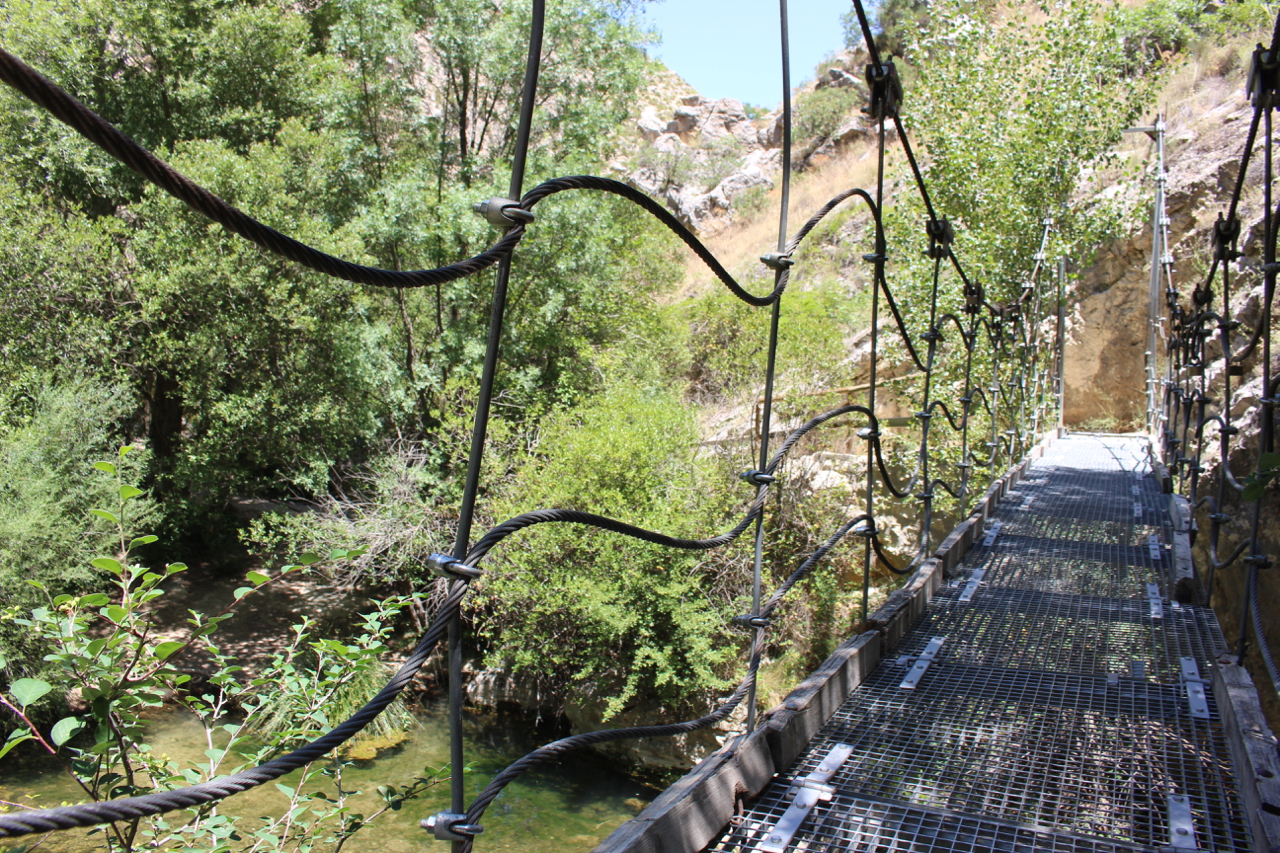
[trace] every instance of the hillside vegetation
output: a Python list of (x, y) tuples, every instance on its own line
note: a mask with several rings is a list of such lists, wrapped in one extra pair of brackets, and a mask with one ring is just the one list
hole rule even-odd
[[(129, 675), (67, 665), (55, 650), (62, 617), (86, 652), (111, 607), (126, 605), (141, 646), (120, 650), (159, 661), (146, 605), (168, 561), (185, 555), (211, 580), (250, 569), (251, 588), (313, 563), (325, 581), (383, 601), (374, 617), (324, 630), (360, 636), (351, 646), (318, 640), (281, 664), (319, 674), (346, 662), (362, 676), (300, 694), (308, 731), (276, 732), (281, 748), (319, 725), (315, 717), (330, 695), (356, 701), (375, 687), (381, 659), (399, 653), (397, 633), (421, 630), (444, 586), (426, 573), (424, 559), (452, 549), (494, 275), (418, 290), (355, 286), (325, 278), (257, 250), (137, 178), (13, 92), (0, 92), (0, 591), (9, 603), (0, 627), (4, 682), (51, 687), (23, 706), (37, 728), (67, 713), (66, 695), (89, 702), (90, 711), (138, 726), (144, 707), (193, 693), (187, 672), (155, 664), (145, 702), (92, 711), (94, 697), (125, 695)], [(434, 268), (467, 257), (496, 240), (472, 203), (506, 193), (530, 4), (484, 0), (22, 0), (7, 4), (0, 42), (197, 181), (281, 231), (344, 258), (391, 269)], [(541, 507), (575, 507), (688, 538), (726, 530), (740, 515), (752, 491), (736, 474), (754, 467), (753, 425), (767, 339), (767, 313), (744, 307), (635, 206), (587, 194), (550, 198), (517, 253), (484, 473), (481, 526)], [(1011, 301), (1022, 290), (1050, 216), (1056, 224), (1047, 251), (1082, 268), (1140, 217), (1137, 196), (1100, 191), (1139, 166), (1119, 148), (1121, 131), (1150, 113), (1163, 87), (1186, 63), (1255, 39), (1275, 10), (1259, 0), (1203, 8), (1190, 0), (1154, 0), (1134, 7), (1065, 0), (1040, 7), (955, 0), (886, 0), (876, 11), (881, 48), (898, 55), (906, 92), (903, 114), (939, 212), (953, 222), (963, 262), (991, 301)], [(466, 606), (474, 666), (517, 675), (555, 708), (592, 706), (584, 717), (699, 712), (736, 677), (746, 636), (726, 626), (750, 601), (750, 542), (709, 553), (677, 552), (572, 527), (537, 529), (503, 544)], [(569, 173), (615, 174), (655, 194), (700, 231), (731, 272), (763, 291), (772, 277), (755, 258), (774, 247), (779, 206), (777, 118), (741, 107), (715, 110), (648, 58), (649, 37), (620, 0), (552, 2), (528, 185)], [(778, 384), (783, 425), (849, 398), (868, 377), (868, 218), (842, 207), (799, 252), (785, 308)], [(875, 180), (874, 128), (861, 115), (865, 50), (851, 31), (847, 48), (798, 93), (791, 231), (836, 192)], [(769, 506), (767, 577), (779, 579), (850, 513), (858, 470), (823, 462), (846, 452), (849, 435), (808, 442), (787, 477), (786, 497)], [(861, 560), (837, 554), (814, 573), (768, 648), (770, 690), (781, 689), (854, 627)], [(885, 225), (906, 325), (921, 331), (928, 323), (927, 214), (891, 139)], [(213, 647), (203, 621), (190, 636), (220, 665), (219, 706), (200, 707), (210, 728), (235, 705), (267, 715), (265, 693), (307, 680), (249, 682)], [(880, 368), (891, 383), (886, 412), (908, 412), (922, 381), (892, 343)], [(887, 533), (895, 553), (910, 553), (916, 533), (910, 507)], [(964, 298), (953, 277), (943, 280), (939, 298), (958, 305)], [(958, 367), (933, 380), (961, 395)], [(904, 465), (914, 437), (902, 433), (894, 460)]]

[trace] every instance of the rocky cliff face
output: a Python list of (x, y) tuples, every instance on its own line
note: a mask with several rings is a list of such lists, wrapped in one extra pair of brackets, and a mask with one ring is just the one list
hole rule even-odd
[[(659, 102), (645, 104), (635, 125), (635, 137), (610, 167), (631, 184), (664, 201), (679, 219), (698, 234), (715, 233), (733, 221), (734, 204), (753, 192), (770, 190), (782, 165), (783, 125), (780, 112), (760, 114), (734, 99), (710, 100), (684, 90), (673, 102), (661, 103), (681, 88), (662, 77), (648, 100)], [(870, 128), (860, 115), (849, 115), (830, 132), (806, 139), (793, 132), (793, 167), (801, 169), (819, 166), (831, 161), (847, 146), (866, 137)], [(810, 92), (825, 88), (854, 89), (865, 95), (865, 85), (850, 69), (860, 68), (867, 61), (862, 53), (846, 52), (836, 56), (821, 77), (802, 86), (796, 92), (797, 100)]]
[[(1108, 248), (1081, 277), (1067, 356), (1067, 424), (1104, 426), (1141, 429), (1144, 418), (1144, 351), (1151, 236), (1149, 223)], [(1200, 82), (1168, 115), (1168, 211), (1175, 284), (1185, 298), (1206, 273), (1210, 261), (1213, 224), (1226, 209), (1237, 178), (1253, 109), (1244, 98), (1243, 65), (1237, 64), (1226, 73)], [(1252, 533), (1253, 505), (1241, 503), (1234, 487), (1221, 488), (1223, 457), (1238, 480), (1255, 471), (1261, 420), (1263, 416), (1260, 351), (1243, 363), (1243, 375), (1229, 377), (1233, 387), (1231, 417), (1240, 434), (1230, 438), (1225, 455), (1216, 425), (1208, 425), (1199, 458), (1206, 472), (1200, 479), (1196, 498), (1222, 499), (1220, 511), (1231, 518), (1221, 529), (1216, 551), (1219, 560), (1228, 556)], [(1233, 350), (1239, 352), (1262, 321), (1262, 200), (1263, 166), (1260, 148), (1250, 165), (1239, 207), (1242, 259), (1231, 267), (1233, 297), (1227, 315), (1239, 325), (1233, 334)], [(1213, 574), (1212, 602), (1234, 652), (1239, 633), (1248, 565), (1239, 559)], [(1259, 598), (1263, 622), (1269, 631), (1273, 654), (1280, 656), (1280, 585), (1274, 569), (1259, 574)], [(1280, 729), (1280, 705), (1250, 631), (1247, 661), (1273, 728)], [(1280, 497), (1274, 484), (1262, 501), (1260, 550), (1275, 559), (1280, 553), (1280, 516), (1275, 510)], [(1213, 561), (1210, 538), (1212, 507), (1206, 502), (1197, 509), (1193, 551), (1198, 572), (1203, 579)], [(1223, 410), (1225, 370), (1220, 361), (1205, 368), (1206, 390), (1212, 401), (1205, 415), (1212, 416)], [(1280, 329), (1280, 306), (1272, 306), (1271, 328)], [(1280, 354), (1273, 353), (1272, 375), (1280, 375)], [(1211, 341), (1209, 354), (1220, 359), (1221, 346)], [(1220, 312), (1222, 287), (1217, 285), (1215, 306)], [(1188, 489), (1185, 468), (1179, 489)]]

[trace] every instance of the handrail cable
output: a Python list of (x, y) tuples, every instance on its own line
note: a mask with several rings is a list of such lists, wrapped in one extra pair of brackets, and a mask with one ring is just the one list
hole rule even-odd
[[(440, 640), (450, 636), (450, 717), (460, 718), (460, 608), (481, 563), (502, 540), (531, 526), (549, 523), (579, 524), (672, 548), (701, 551), (725, 546), (756, 524), (752, 613), (734, 620), (753, 630), (746, 675), (725, 701), (709, 714), (691, 721), (575, 735), (537, 749), (498, 774), (463, 814), (461, 738), (454, 732), (450, 758), (454, 766), (450, 812), (436, 816), (435, 836), (454, 842), (455, 853), (469, 852), (486, 806), (522, 771), (570, 748), (620, 739), (690, 732), (723, 720), (748, 698), (748, 729), (755, 727), (755, 685), (771, 618), (785, 596), (850, 533), (863, 537), (862, 620), (866, 622), (872, 561), (900, 575), (916, 570), (930, 554), (934, 488), (946, 490), (963, 510), (973, 495), (973, 468), (986, 468), (992, 482), (1003, 449), (1013, 458), (1037, 432), (1048, 368), (1039, 368), (1040, 335), (1036, 326), (1043, 303), (1037, 289), (1048, 227), (1026, 291), (1009, 306), (992, 306), (979, 283), (969, 280), (953, 248), (954, 234), (947, 220), (938, 216), (899, 113), (903, 90), (891, 60), (882, 63), (861, 0), (853, 1), (869, 52), (870, 113), (877, 126), (876, 190), (850, 189), (832, 198), (787, 241), (792, 118), (786, 0), (779, 0), (783, 66), (783, 174), (777, 252), (762, 259), (775, 270), (773, 291), (758, 297), (741, 286), (697, 236), (653, 198), (619, 181), (589, 175), (549, 179), (520, 196), (539, 67), (545, 0), (535, 0), (509, 200), (501, 206), (502, 237), (481, 254), (434, 270), (384, 270), (343, 261), (275, 231), (186, 178), (43, 76), (0, 49), (0, 78), (113, 157), (196, 211), (268, 251), (324, 274), (375, 287), (415, 287), (449, 282), (498, 265), (485, 362), (454, 554), (431, 558), (439, 569), (455, 578), (415, 649), (379, 693), (347, 721), (298, 749), (232, 775), (172, 791), (0, 817), (0, 838), (136, 818), (206, 804), (267, 782), (318, 759), (364, 728), (407, 686)], [(772, 307), (758, 469), (743, 476), (756, 488), (741, 520), (724, 533), (701, 540), (675, 537), (600, 515), (569, 509), (544, 509), (517, 515), (469, 543), (513, 250), (525, 237), (537, 204), (556, 193), (586, 189), (612, 194), (640, 206), (684, 242), (736, 298), (754, 307)], [(812, 229), (841, 203), (856, 196), (868, 206), (873, 224), (874, 251), (863, 258), (872, 264), (869, 380), (866, 405), (847, 405), (816, 415), (791, 432), (771, 457), (768, 451), (781, 305), (796, 252)], [(859, 435), (867, 442), (865, 508), (845, 521), (762, 602), (763, 523), (767, 494), (783, 462), (805, 434), (853, 414), (866, 419)], [(933, 264), (926, 331), (913, 336), (887, 279), (888, 244), (882, 221), (888, 125), (892, 120), (929, 216), (926, 229)], [(877, 411), (880, 295), (911, 363), (924, 375), (917, 415), (922, 432), (914, 471), (900, 487), (890, 474)], [(876, 492), (881, 488), (893, 497), (918, 499), (923, 507), (919, 537), (906, 564), (898, 567), (882, 542), (875, 515)], [(955, 326), (964, 354), (964, 392), (957, 415), (935, 392), (934, 373), (947, 320)], [(933, 474), (930, 461), (931, 420), (939, 411), (962, 442), (958, 487)], [(944, 260), (964, 284), (964, 303), (954, 312), (941, 312), (938, 293)], [(969, 436), (972, 415), (980, 411), (990, 425), (989, 457), (975, 455)], [(981, 339), (992, 350), (991, 386), (985, 387), (973, 377), (974, 356)], [(1017, 394), (1002, 387), (1002, 371), (1007, 371)], [(1017, 365), (1003, 357), (1002, 352), (1017, 348)]]

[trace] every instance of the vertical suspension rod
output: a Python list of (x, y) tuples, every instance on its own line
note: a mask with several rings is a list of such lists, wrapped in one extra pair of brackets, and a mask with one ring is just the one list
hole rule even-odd
[[(782, 191), (777, 242), (777, 252), (785, 252), (787, 239), (791, 161), (791, 96), (789, 58), (789, 38), (787, 0), (779, 0), (783, 105)], [(772, 304), (763, 407), (762, 411), (758, 469), (762, 471), (767, 467), (776, 367), (776, 359), (782, 299), (780, 295)], [(759, 616), (762, 598), (764, 511), (757, 516), (755, 527), (753, 564), (753, 615)], [(756, 703), (757, 683), (753, 678), (747, 698), (747, 733), (753, 732), (756, 724)], [(757, 627), (752, 649), (759, 649), (765, 628)], [(789, 273), (784, 266), (775, 272), (775, 288)]]
[[(511, 268), (512, 255), (508, 254), (498, 263), (483, 368), (453, 555), (457, 560), (465, 560), (468, 550), (491, 406)], [(531, 28), (526, 67), (521, 96), (519, 119), (509, 187), (509, 198), (519, 200), (522, 194), (540, 66), (545, 16), (545, 0), (533, 0)], [(451, 812), (461, 815), (465, 810), (464, 754), (462, 735), (462, 708), (463, 704), (461, 614), (455, 614), (449, 624), (448, 640)], [(453, 850), (458, 853), (466, 842), (452, 841)]]

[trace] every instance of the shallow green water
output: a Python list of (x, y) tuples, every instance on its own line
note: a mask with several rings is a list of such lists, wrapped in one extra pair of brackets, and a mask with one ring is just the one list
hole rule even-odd
[[(491, 805), (483, 822), (486, 829), (475, 845), (477, 851), (526, 851), (530, 853), (568, 853), (589, 850), (651, 799), (657, 793), (619, 773), (588, 751), (527, 775)], [(420, 727), (408, 742), (369, 761), (359, 761), (344, 770), (344, 787), (368, 792), (352, 800), (355, 811), (372, 815), (381, 802), (373, 793), (378, 785), (407, 783), (425, 767), (438, 768), (448, 763), (447, 725), (439, 707), (422, 714)], [(478, 793), (495, 773), (532, 748), (564, 734), (552, 725), (514, 714), (491, 714), (468, 717), (466, 728), (466, 755), (472, 770), (467, 776), (468, 801)], [(347, 842), (342, 853), (447, 853), (448, 847), (418, 827), (421, 819), (448, 807), (449, 789), (447, 780), (396, 812), (387, 812)], [(81, 801), (80, 791), (55, 762), (32, 751), (19, 755), (16, 750), (0, 762), (0, 799), (43, 807)], [(203, 758), (203, 732), (195, 720), (177, 711), (160, 717), (151, 728), (150, 741), (156, 750), (179, 760)], [(222, 812), (252, 817), (283, 812), (287, 800), (273, 785), (229, 799)], [(52, 835), (39, 849), (51, 853), (77, 853), (102, 848), (101, 836), (90, 837), (82, 830)], [(0, 843), (0, 850), (24, 851), (29, 842)]]

